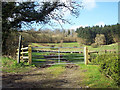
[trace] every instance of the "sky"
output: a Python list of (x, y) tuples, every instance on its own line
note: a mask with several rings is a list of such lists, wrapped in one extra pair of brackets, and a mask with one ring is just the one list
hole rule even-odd
[[(113, 25), (118, 23), (118, 0), (111, 1), (109, 0), (103, 0), (105, 1), (99, 0), (100, 1), (92, 0), (83, 0), (83, 4), (84, 8), (82, 9), (80, 9), (80, 14), (78, 18), (76, 18), (70, 15), (69, 12), (65, 12), (65, 16), (63, 16), (67, 19), (71, 19), (70, 22), (71, 20), (72, 24), (65, 24), (61, 23), (61, 24), (64, 30), (65, 29), (72, 29), (76, 30), (75, 29), (80, 27), (83, 26), (81, 27), (89, 26), (91, 27), (97, 25), (101, 26), (102, 24), (102, 26), (107, 25)], [(59, 24), (55, 27), (52, 27), (46, 24), (47, 25), (41, 25), (35, 26), (37, 25), (33, 25), (31, 26), (37, 30), (41, 28), (42, 29), (53, 29), (51, 30), (56, 29), (62, 29), (60, 25)], [(57, 23), (56, 21), (55, 23)]]
[(118, 21), (118, 3), (116, 2), (95, 2), (95, 4), (91, 6), (86, 6), (88, 7), (82, 10), (81, 11), (79, 18), (75, 19), (77, 20), (72, 19), (72, 21), (76, 22), (72, 27), (68, 26), (69, 28), (73, 28), (73, 29), (80, 26), (86, 27), (84, 26), (90, 26), (101, 25), (99, 26), (103, 25), (104, 26), (105, 24), (108, 25), (116, 24)]

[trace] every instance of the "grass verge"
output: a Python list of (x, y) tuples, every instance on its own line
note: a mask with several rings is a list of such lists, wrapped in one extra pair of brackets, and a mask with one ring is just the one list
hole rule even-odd
[(80, 69), (82, 72), (83, 73), (79, 74), (84, 76), (82, 83), (82, 85), (85, 85), (92, 88), (118, 88), (118, 87), (115, 82), (116, 81), (111, 80), (113, 79), (108, 78), (102, 74), (101, 73), (99, 70), (99, 66), (97, 65), (87, 65), (87, 66), (83, 64), (79, 64), (80, 68)]

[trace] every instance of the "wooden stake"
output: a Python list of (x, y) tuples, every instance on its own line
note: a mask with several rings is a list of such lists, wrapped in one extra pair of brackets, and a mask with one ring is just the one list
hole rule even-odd
[(17, 63), (20, 63), (20, 58), (21, 48), (22, 36), (20, 34), (19, 38), (19, 42), (18, 49), (18, 54)]
[[(23, 49), (22, 50), (22, 54), (21, 52), (22, 56), (23, 57)], [(23, 62), (23, 58), (22, 58), (22, 59)], [(23, 44), (22, 47), (23, 48)]]
[(32, 50), (31, 45), (28, 45), (28, 60), (29, 64), (32, 64)]
[(88, 63), (88, 48), (86, 47), (84, 47), (84, 55), (85, 65), (89, 64)]

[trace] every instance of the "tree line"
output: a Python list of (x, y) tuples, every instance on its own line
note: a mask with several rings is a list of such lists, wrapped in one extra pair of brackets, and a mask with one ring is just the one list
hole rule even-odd
[(96, 43), (98, 43), (99, 40), (99, 43), (101, 39), (102, 41), (104, 42), (100, 44), (105, 44), (106, 45), (114, 43), (119, 42), (120, 38), (120, 32), (119, 27), (120, 29), (120, 24), (116, 23), (118, 24), (112, 25), (99, 26), (87, 27), (84, 28), (82, 27), (76, 29), (76, 33), (78, 34), (79, 40), (82, 44), (90, 45)]

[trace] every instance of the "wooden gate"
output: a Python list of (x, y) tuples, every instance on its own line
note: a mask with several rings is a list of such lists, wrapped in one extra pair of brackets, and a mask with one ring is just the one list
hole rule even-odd
[[(20, 51), (21, 52), (20, 55), (20, 59), (22, 60), (26, 60), (30, 63), (29, 64), (35, 63), (46, 64), (68, 64), (79, 63), (83, 63), (88, 64), (88, 51), (87, 47), (31, 47), (31, 45), (27, 46), (29, 47), (22, 47)], [(18, 51), (19, 53), (19, 50)]]

